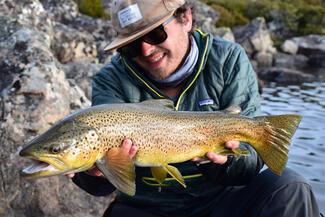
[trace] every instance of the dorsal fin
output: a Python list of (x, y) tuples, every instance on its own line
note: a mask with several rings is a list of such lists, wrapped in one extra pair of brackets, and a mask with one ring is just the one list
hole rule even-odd
[(168, 99), (149, 99), (151, 100), (146, 100), (140, 103), (140, 104), (153, 108), (161, 109), (166, 110), (170, 110), (174, 111), (175, 109), (173, 101)]

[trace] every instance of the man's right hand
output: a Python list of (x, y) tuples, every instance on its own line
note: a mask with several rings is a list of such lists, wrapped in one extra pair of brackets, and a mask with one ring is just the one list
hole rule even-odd
[[(128, 154), (130, 158), (133, 158), (135, 156), (138, 149), (137, 148), (132, 142), (130, 139), (124, 139), (121, 145), (122, 151), (126, 154)], [(96, 166), (86, 171), (87, 173), (88, 174), (92, 176), (103, 176), (103, 175), (99, 169)], [(68, 174), (64, 174), (69, 178), (73, 178), (75, 174), (76, 173), (70, 173)]]

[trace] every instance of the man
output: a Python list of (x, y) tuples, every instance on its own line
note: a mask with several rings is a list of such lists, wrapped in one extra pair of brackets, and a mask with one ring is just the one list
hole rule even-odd
[[(108, 45), (107, 50), (117, 49), (119, 53), (93, 78), (93, 89), (92, 104), (96, 105), (105, 103), (138, 102), (150, 99), (170, 99), (174, 101), (175, 109), (181, 111), (212, 111), (225, 109), (231, 105), (240, 105), (243, 115), (255, 116), (260, 114), (260, 102), (256, 76), (244, 51), (239, 45), (219, 39), (215, 39), (210, 35), (197, 31), (193, 32), (192, 6), (183, 0), (140, 0), (136, 1), (116, 0), (112, 2), (112, 23), (118, 34), (116, 39)], [(187, 188), (183, 188), (173, 178), (169, 178), (162, 184), (157, 183), (151, 176), (149, 168), (136, 167), (136, 195), (131, 197), (118, 191), (116, 199), (104, 215), (113, 217), (134, 216), (148, 217), (167, 216), (189, 217), (194, 216), (264, 216), (319, 216), (319, 211), (310, 187), (302, 177), (287, 168), (280, 177), (267, 170), (261, 173), (263, 163), (254, 150), (248, 144), (230, 141), (225, 144), (227, 148), (234, 149), (240, 146), (250, 152), (250, 156), (228, 157), (207, 152), (206, 158), (211, 162), (205, 164), (206, 159), (196, 158), (190, 161), (175, 165), (184, 177)], [(115, 189), (102, 174), (95, 168), (85, 173), (78, 173), (73, 178), (74, 182), (89, 193), (99, 196), (111, 194)], [(137, 149), (132, 143), (131, 137), (122, 142), (121, 149), (132, 158), (136, 155)]]

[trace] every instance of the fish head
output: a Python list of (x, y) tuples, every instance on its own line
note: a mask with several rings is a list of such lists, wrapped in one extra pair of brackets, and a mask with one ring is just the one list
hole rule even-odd
[(23, 147), (19, 154), (23, 157), (31, 158), (34, 163), (21, 171), (22, 176), (29, 178), (44, 177), (62, 174), (73, 173), (86, 170), (92, 167), (99, 155), (99, 136), (95, 129), (84, 124), (69, 120), (67, 121), (60, 122), (52, 127), (47, 131), (26, 144)]

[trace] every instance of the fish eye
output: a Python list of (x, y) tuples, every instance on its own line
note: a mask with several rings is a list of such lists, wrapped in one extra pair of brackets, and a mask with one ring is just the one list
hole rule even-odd
[(61, 147), (57, 145), (54, 145), (50, 147), (49, 150), (51, 153), (56, 154), (60, 152), (61, 151)]

